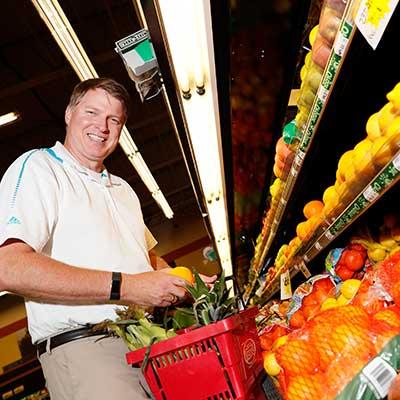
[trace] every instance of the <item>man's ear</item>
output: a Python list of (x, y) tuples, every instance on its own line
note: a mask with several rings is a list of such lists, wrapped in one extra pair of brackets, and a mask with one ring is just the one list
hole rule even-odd
[(67, 106), (65, 113), (65, 122), (68, 127), (69, 123), (69, 122), (71, 118), (71, 111), (72, 113), (70, 106)]

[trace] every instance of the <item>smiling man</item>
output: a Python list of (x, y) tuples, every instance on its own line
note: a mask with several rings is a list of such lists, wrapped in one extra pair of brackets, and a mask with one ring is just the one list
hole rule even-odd
[(122, 179), (108, 172), (104, 166), (104, 161), (116, 148), (127, 114), (129, 99), (126, 90), (112, 79), (98, 78), (85, 81), (75, 87), (65, 113), (66, 135), (64, 146), (58, 142), (52, 148), (32, 150), (18, 158), (6, 172), (0, 184), (0, 291), (8, 291), (25, 297), (29, 331), (36, 346), (52, 400), (106, 400), (119, 398), (140, 399), (147, 398), (140, 386), (137, 372), (127, 365), (125, 359), (126, 348), (120, 339), (110, 338), (98, 341), (99, 336), (93, 336), (92, 325), (107, 319), (115, 319), (120, 302), (145, 306), (167, 306), (185, 296), (185, 280), (166, 272), (166, 263), (154, 256), (153, 249), (157, 242), (145, 226), (138, 198), (130, 186)]

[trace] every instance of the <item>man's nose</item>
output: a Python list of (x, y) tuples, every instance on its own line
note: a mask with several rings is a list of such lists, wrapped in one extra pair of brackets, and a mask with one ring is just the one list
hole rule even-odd
[(109, 130), (108, 125), (108, 120), (107, 118), (102, 116), (98, 116), (98, 117), (96, 120), (96, 124), (99, 130), (100, 130), (103, 132), (105, 132)]

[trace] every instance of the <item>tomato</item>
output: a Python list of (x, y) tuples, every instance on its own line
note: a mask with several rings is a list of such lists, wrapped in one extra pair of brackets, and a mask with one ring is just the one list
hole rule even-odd
[(346, 249), (343, 253), (340, 260), (341, 264), (344, 264), (348, 269), (352, 271), (356, 271), (360, 270), (364, 266), (365, 258), (361, 253), (355, 250), (348, 250)]
[(335, 267), (335, 271), (338, 276), (343, 280), (346, 280), (352, 278), (354, 274), (354, 271), (353, 271), (348, 268), (347, 268), (345, 264), (339, 264)]

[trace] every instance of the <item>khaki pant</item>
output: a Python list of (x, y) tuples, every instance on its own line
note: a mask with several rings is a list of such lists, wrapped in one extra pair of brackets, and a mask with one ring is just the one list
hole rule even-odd
[(139, 382), (140, 370), (127, 364), (125, 357), (128, 349), (120, 338), (105, 338), (99, 340), (99, 335), (70, 342), (55, 348), (50, 352), (44, 353), (39, 357), (46, 381), (46, 385), (50, 394), (51, 400), (107, 400), (122, 399), (131, 400), (148, 399)]

